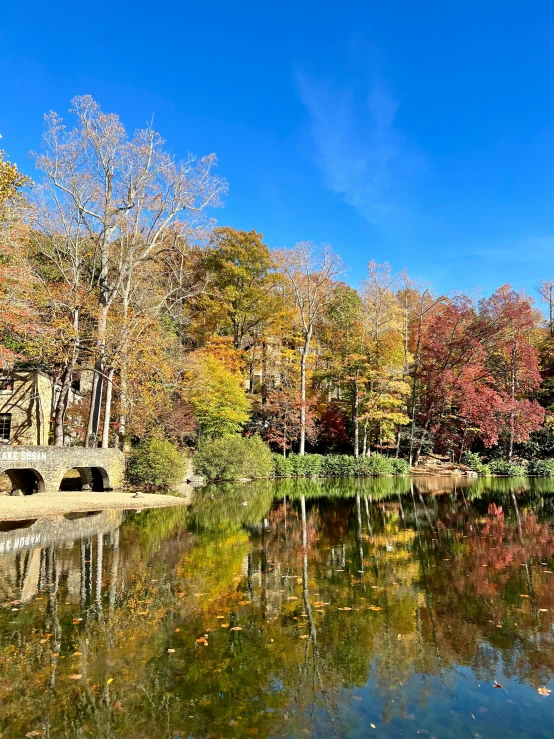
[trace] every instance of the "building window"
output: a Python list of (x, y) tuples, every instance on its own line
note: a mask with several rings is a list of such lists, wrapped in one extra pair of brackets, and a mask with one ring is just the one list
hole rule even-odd
[(11, 432), (11, 424), (12, 414), (0, 414), (0, 441), (9, 441)]
[(13, 377), (4, 375), (0, 377), (0, 392), (4, 391), (8, 391), (13, 392)]

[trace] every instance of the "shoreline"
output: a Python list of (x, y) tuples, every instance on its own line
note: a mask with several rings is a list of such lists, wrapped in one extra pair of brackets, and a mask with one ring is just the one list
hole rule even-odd
[(186, 498), (163, 494), (144, 493), (138, 498), (133, 498), (133, 493), (127, 492), (61, 492), (54, 494), (39, 494), (24, 496), (14, 496), (4, 495), (0, 496), (0, 521), (24, 520), (82, 512), (110, 510), (141, 510), (147, 508), (158, 508), (171, 507), (188, 504)]

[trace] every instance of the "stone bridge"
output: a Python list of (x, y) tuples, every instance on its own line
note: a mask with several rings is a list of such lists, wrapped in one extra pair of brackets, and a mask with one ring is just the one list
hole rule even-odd
[(124, 481), (125, 463), (123, 454), (119, 450), (109, 449), (74, 447), (32, 446), (0, 446), (0, 474), (6, 474), (10, 479), (13, 490), (20, 489), (24, 494), (39, 493), (58, 493), (66, 474), (71, 471), (72, 489), (83, 490), (103, 491), (121, 487)]

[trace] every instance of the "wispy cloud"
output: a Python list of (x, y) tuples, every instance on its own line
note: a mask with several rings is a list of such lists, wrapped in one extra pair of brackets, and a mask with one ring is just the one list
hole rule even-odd
[(407, 200), (415, 175), (426, 164), (423, 155), (410, 146), (395, 122), (399, 104), (381, 79), (371, 80), (360, 93), (354, 88), (340, 89), (331, 83), (317, 80), (298, 71), (297, 82), (300, 98), (309, 115), (309, 130), (315, 161), (322, 173), (326, 188), (342, 195), (345, 201), (373, 223), (381, 223), (396, 217), (407, 208)]

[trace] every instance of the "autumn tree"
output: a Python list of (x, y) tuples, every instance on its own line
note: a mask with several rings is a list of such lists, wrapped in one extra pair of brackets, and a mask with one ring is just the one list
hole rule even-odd
[(200, 350), (190, 355), (184, 379), (185, 396), (194, 409), (194, 414), (201, 436), (225, 436), (240, 432), (248, 420), (251, 405), (245, 393), (243, 377), (228, 369), (219, 359), (208, 352)]
[[(269, 393), (266, 402), (261, 408), (262, 422), (261, 434), (265, 441), (279, 449), (284, 456), (299, 439), (302, 431), (302, 401), (295, 389), (283, 387), (276, 389)], [(311, 403), (307, 400), (305, 416), (305, 430), (307, 440), (313, 443), (317, 438), (317, 431), (315, 410)]]
[[(109, 312), (119, 295), (124, 317), (137, 285), (143, 278), (141, 267), (165, 252), (180, 249), (190, 234), (191, 222), (187, 215), (201, 213), (206, 207), (216, 205), (226, 185), (211, 173), (216, 156), (210, 155), (197, 161), (192, 155), (179, 164), (163, 148), (163, 141), (150, 125), (129, 137), (117, 115), (104, 113), (90, 95), (73, 98), (71, 111), (78, 119), (75, 128), (67, 130), (58, 114), (50, 113), (46, 118), (43, 153), (36, 156), (36, 165), (43, 175), (44, 204), (59, 213), (66, 231), (75, 238), (78, 233), (88, 238), (97, 275), (98, 313), (96, 331), (95, 373), (85, 444), (95, 443), (104, 376), (108, 368), (104, 366)], [(129, 343), (121, 345), (122, 426), (125, 426), (125, 354)]]
[(340, 258), (334, 254), (329, 245), (318, 248), (312, 242), (299, 242), (294, 249), (283, 249), (276, 254), (276, 259), (296, 307), (302, 336), (300, 372), (301, 426), (299, 444), (299, 455), (305, 455), (306, 434), (306, 410), (307, 364), (316, 321), (332, 299), (335, 286), (334, 281), (343, 269)]
[(32, 271), (25, 257), (23, 246), (27, 231), (24, 221), (27, 210), (27, 203), (21, 190), (32, 182), (18, 170), (18, 166), (8, 160), (4, 152), (0, 150), (0, 364), (4, 370), (11, 366), (21, 352), (21, 340), (39, 330), (36, 312), (30, 295), (34, 285)]
[(223, 331), (230, 331), (235, 349), (240, 349), (245, 336), (255, 333), (279, 312), (282, 302), (282, 297), (273, 257), (261, 234), (254, 231), (242, 231), (228, 227), (219, 227), (214, 229), (206, 256), (206, 266), (210, 275), (209, 295), (223, 313)]
[(406, 319), (397, 296), (398, 285), (403, 276), (393, 274), (388, 263), (380, 265), (371, 260), (368, 265), (368, 275), (362, 286), (362, 293), (365, 327), (367, 363), (363, 408), (364, 428), (364, 452), (369, 451), (368, 436), (372, 431), (380, 442), (390, 442), (394, 440), (396, 430), (409, 423), (409, 419), (405, 411), (405, 401), (409, 392), (409, 386), (406, 380), (406, 370), (410, 357), (406, 349), (403, 331)]
[(503, 402), (500, 415), (503, 422), (501, 430), (506, 438), (506, 455), (508, 460), (512, 459), (514, 443), (527, 441), (532, 432), (538, 430), (544, 419), (544, 410), (532, 396), (541, 383), (538, 361), (538, 352), (531, 340), (533, 330), (537, 327), (540, 317), (527, 296), (514, 290), (508, 285), (504, 285), (488, 299), (480, 303), (480, 316), (482, 324), (483, 341), (488, 351), (487, 363), (494, 379), (495, 386)]

